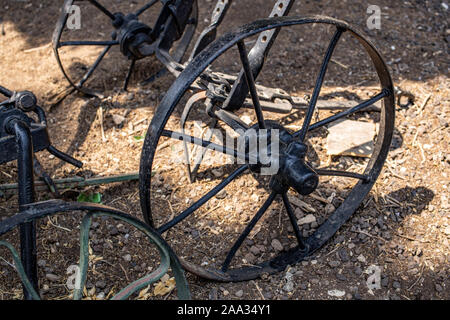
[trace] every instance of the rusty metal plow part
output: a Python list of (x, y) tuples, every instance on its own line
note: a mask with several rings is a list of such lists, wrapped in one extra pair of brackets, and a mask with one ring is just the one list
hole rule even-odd
[[(211, 64), (226, 51), (238, 45), (245, 75), (248, 85), (247, 90), (241, 98), (242, 104), (225, 110), (219, 106), (215, 112), (208, 113), (226, 125), (240, 129), (243, 125), (235, 118), (233, 111), (242, 107), (249, 91), (252, 97), (252, 104), (258, 115), (258, 96), (257, 89), (245, 58), (245, 49), (241, 45), (244, 39), (268, 31), (297, 25), (318, 24), (334, 26), (336, 30), (324, 58), (312, 97), (309, 102), (302, 130), (291, 133), (285, 129), (285, 140), (279, 142), (287, 146), (282, 154), (284, 161), (290, 165), (282, 167), (278, 173), (271, 177), (270, 194), (266, 201), (231, 247), (221, 267), (207, 267), (185, 257), (179, 258), (185, 269), (207, 279), (221, 281), (243, 281), (257, 278), (266, 273), (275, 273), (312, 255), (318, 250), (345, 224), (358, 208), (373, 186), (381, 171), (389, 150), (394, 129), (395, 103), (393, 84), (385, 62), (374, 46), (355, 28), (343, 21), (323, 16), (303, 16), (299, 17), (277, 17), (260, 20), (240, 27), (237, 31), (226, 34), (211, 44), (189, 63), (172, 85), (162, 100), (148, 129), (141, 156), (140, 173), (140, 194), (141, 206), (145, 220), (150, 225), (154, 225), (151, 184), (153, 162), (158, 151), (158, 144), (162, 136), (167, 137), (184, 136), (167, 130), (166, 125), (185, 94), (194, 87), (199, 77), (205, 78)], [(371, 157), (368, 161), (363, 174), (343, 171), (324, 170), (319, 168), (312, 168), (305, 162), (304, 157), (309, 132), (371, 106), (377, 101), (381, 101), (379, 130)], [(311, 124), (312, 116), (315, 110), (328, 65), (336, 45), (343, 34), (354, 37), (366, 51), (373, 65), (380, 84), (380, 93), (356, 106), (338, 113), (319, 122)], [(237, 251), (261, 217), (277, 197), (281, 197), (294, 231), (297, 243), (293, 248), (277, 253), (275, 257), (252, 266), (241, 266), (233, 268), (231, 263)], [(358, 180), (343, 201), (313, 233), (307, 237), (302, 236), (293, 216), (293, 211), (286, 193), (290, 188), (302, 195), (307, 195), (317, 188), (319, 175), (328, 175), (352, 178)], [(252, 165), (247, 164), (236, 170), (205, 195), (163, 225), (155, 226), (160, 234), (170, 230), (176, 225), (181, 223), (235, 179), (248, 171), (255, 172)], [(207, 148), (211, 142), (188, 136), (187, 142)], [(258, 118), (259, 126), (273, 126), (271, 123)], [(192, 103), (184, 112), (189, 113)], [(229, 154), (226, 148), (218, 149)], [(232, 99), (228, 96), (224, 105)], [(232, 90), (230, 95), (240, 90)], [(182, 248), (173, 247), (175, 251)], [(253, 75), (255, 79), (259, 71)], [(251, 156), (247, 153), (246, 159)]]
[[(190, 299), (190, 294), (187, 282), (182, 268), (177, 257), (172, 250), (162, 238), (151, 228), (146, 224), (139, 220), (119, 210), (107, 206), (89, 203), (67, 202), (59, 200), (51, 200), (49, 201), (35, 203), (23, 207), (21, 212), (14, 216), (5, 220), (0, 223), (0, 236), (5, 234), (24, 224), (32, 222), (47, 217), (75, 211), (85, 211), (87, 212), (81, 222), (80, 229), (80, 254), (78, 287), (74, 289), (73, 296), (74, 300), (82, 299), (87, 276), (89, 257), (89, 235), (92, 219), (103, 216), (109, 217), (131, 225), (144, 234), (150, 242), (155, 245), (159, 252), (161, 259), (159, 267), (154, 271), (130, 284), (113, 296), (111, 300), (123, 300), (149, 285), (161, 279), (168, 271), (170, 267), (176, 280), (177, 291), (179, 299)], [(24, 286), (34, 300), (39, 300), (40, 296), (33, 287), (24, 270), (23, 265), (18, 253), (12, 245), (5, 241), (0, 241), (0, 246), (4, 246), (11, 252), (18, 272)]]

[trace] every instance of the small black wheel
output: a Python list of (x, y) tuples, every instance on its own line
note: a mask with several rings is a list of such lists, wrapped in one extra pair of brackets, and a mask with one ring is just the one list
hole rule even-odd
[[(162, 6), (159, 0), (147, 1), (133, 12), (128, 13), (132, 4), (126, 1), (105, 5), (96, 0), (81, 1), (73, 0), (65, 0), (62, 8), (62, 12), (53, 34), (53, 49), (58, 65), (64, 76), (73, 88), (87, 95), (95, 95), (108, 88), (108, 84), (111, 80), (116, 81), (120, 80), (124, 81), (123, 89), (126, 90), (132, 75), (136, 68), (136, 61), (146, 57), (129, 53), (125, 47), (127, 38), (120, 34), (119, 20), (131, 17), (136, 20), (129, 30), (148, 34), (153, 29), (141, 20), (156, 21)], [(175, 45), (174, 54), (182, 57), (190, 42), (196, 27), (197, 19), (197, 4), (194, 0), (190, 20), (184, 31), (183, 36)], [(70, 9), (77, 4), (83, 13), (88, 14), (91, 20), (81, 14), (81, 29), (77, 29), (68, 23), (74, 13)], [(115, 54), (114, 60), (104, 64), (110, 54)], [(98, 16), (92, 16), (95, 11), (99, 12)], [(153, 43), (157, 43), (159, 39), (154, 39)], [(95, 76), (98, 72), (101, 76)]]
[[(257, 278), (263, 274), (277, 272), (308, 257), (324, 245), (355, 212), (371, 189), (380, 173), (388, 153), (394, 128), (395, 101), (392, 81), (386, 65), (375, 47), (356, 29), (343, 21), (321, 16), (306, 17), (280, 17), (261, 20), (244, 26), (212, 43), (191, 62), (173, 84), (161, 102), (149, 127), (142, 151), (140, 169), (140, 199), (145, 221), (155, 227), (173, 247), (186, 269), (204, 278), (222, 281), (239, 281)], [(346, 42), (338, 56), (351, 64), (362, 58), (362, 72), (365, 78), (370, 73), (375, 82), (371, 82), (370, 93), (352, 106), (337, 111), (332, 107), (336, 100), (319, 100), (327, 69), (341, 68), (341, 62), (329, 65), (340, 38)], [(366, 154), (364, 158), (352, 158), (344, 156), (329, 157), (326, 153), (329, 128), (345, 118), (369, 124), (373, 131), (367, 145), (360, 146)], [(307, 77), (306, 65), (297, 65), (305, 46), (298, 43), (304, 33), (297, 30), (313, 24), (315, 29), (308, 35), (318, 39), (320, 27), (335, 30), (322, 63), (311, 95), (303, 100), (299, 93)], [(250, 60), (256, 52), (247, 53), (246, 45), (268, 41), (271, 30), (282, 30), (265, 59), (264, 69), (259, 73), (252, 72)], [(245, 142), (243, 149), (236, 148), (240, 137), (251, 131), (267, 142), (252, 150)], [(241, 75), (245, 76), (249, 94), (237, 105), (229, 105)], [(185, 174), (185, 164), (190, 168), (193, 164), (180, 161), (186, 153), (190, 162), (195, 148), (199, 148), (195, 162), (200, 171), (195, 178)], [(334, 79), (327, 83), (326, 98), (342, 96), (343, 92), (336, 92)], [(207, 154), (225, 156), (228, 163), (206, 162)], [(362, 85), (351, 86), (346, 82), (344, 93), (351, 96), (348, 88), (354, 88), (354, 94), (361, 94)], [(284, 56), (295, 49), (292, 61), (276, 60), (274, 56)], [(380, 100), (379, 111), (372, 114), (365, 112)], [(267, 130), (277, 132), (276, 139), (267, 141)], [(278, 155), (265, 164), (262, 159), (264, 155)], [(318, 59), (305, 50), (312, 62)], [(218, 130), (205, 134), (209, 126)], [(345, 65), (344, 72), (348, 75), (351, 67)], [(279, 39), (291, 39), (293, 43), (288, 44)], [(292, 77), (283, 77), (288, 72)], [(276, 170), (263, 171), (270, 167)], [(278, 153), (273, 152), (278, 145)], [(315, 42), (313, 51), (317, 52)]]

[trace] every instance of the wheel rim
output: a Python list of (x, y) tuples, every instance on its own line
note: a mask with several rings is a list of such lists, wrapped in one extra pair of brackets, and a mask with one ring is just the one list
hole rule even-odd
[[(312, 17), (290, 17), (265, 19), (242, 27), (236, 32), (227, 34), (206, 48), (186, 69), (174, 83), (162, 101), (149, 127), (142, 152), (140, 171), (140, 193), (142, 210), (147, 223), (154, 225), (150, 189), (152, 178), (152, 170), (158, 143), (175, 108), (191, 85), (204, 69), (226, 51), (247, 37), (275, 28), (296, 25), (316, 23), (332, 25), (349, 33), (359, 41), (366, 50), (375, 68), (382, 90), (387, 90), (377, 99), (383, 99), (384, 105), (381, 110), (380, 128), (372, 155), (363, 173), (370, 181), (360, 181), (351, 189), (346, 198), (327, 219), (317, 229), (313, 234), (304, 239), (305, 249), (299, 245), (283, 252), (270, 259), (254, 265), (235, 268), (210, 268), (202, 266), (198, 263), (193, 263), (187, 259), (181, 258), (184, 267), (191, 272), (208, 279), (223, 281), (238, 281), (256, 278), (264, 273), (272, 273), (282, 270), (288, 265), (293, 264), (309, 256), (323, 246), (355, 212), (372, 187), (381, 171), (389, 149), (394, 125), (394, 99), (392, 82), (385, 63), (373, 45), (362, 37), (360, 32), (346, 23), (332, 18), (314, 16)], [(172, 226), (165, 225), (159, 231), (171, 230)], [(272, 196), (268, 197), (267, 203), (272, 203)], [(242, 173), (238, 169), (234, 174), (238, 175)]]

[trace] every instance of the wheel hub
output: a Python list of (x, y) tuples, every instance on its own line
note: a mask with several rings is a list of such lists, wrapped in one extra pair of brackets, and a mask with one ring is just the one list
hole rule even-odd
[[(319, 182), (318, 175), (311, 166), (307, 163), (306, 158), (308, 147), (303, 143), (294, 139), (294, 137), (281, 125), (274, 122), (266, 122), (267, 132), (256, 128), (256, 134), (260, 147), (258, 154), (259, 164), (250, 164), (250, 169), (254, 172), (261, 173), (262, 167), (273, 167), (278, 166), (278, 170), (272, 175), (270, 183), (270, 188), (280, 194), (285, 193), (291, 187), (302, 195), (307, 195), (312, 193), (317, 187)], [(262, 152), (260, 143), (262, 137), (267, 140), (267, 150), (264, 150), (265, 154), (270, 158), (270, 163), (261, 164), (261, 154)], [(255, 149), (251, 147), (250, 140), (246, 134), (245, 139), (246, 152), (251, 152)], [(278, 142), (278, 148), (274, 148), (273, 143)], [(278, 137), (274, 142), (272, 138), (273, 134)]]
[(148, 44), (153, 43), (156, 39), (151, 38), (152, 28), (139, 21), (137, 16), (134, 14), (130, 14), (125, 16), (121, 13), (115, 13), (116, 18), (113, 22), (113, 25), (116, 29), (112, 35), (113, 40), (118, 40), (120, 43), (120, 50), (127, 58), (136, 60), (144, 58), (146, 56), (138, 49), (144, 44)]

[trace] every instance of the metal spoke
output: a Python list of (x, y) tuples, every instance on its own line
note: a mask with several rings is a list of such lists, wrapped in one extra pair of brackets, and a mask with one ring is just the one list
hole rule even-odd
[(333, 37), (328, 48), (323, 62), (318, 76), (314, 90), (312, 95), (307, 113), (301, 130), (299, 136), (300, 141), (304, 141), (310, 125), (315, 109), (318, 98), (321, 90), (329, 63), (334, 50), (337, 44), (339, 39), (344, 31), (342, 28), (338, 28)]
[(0, 94), (1, 94), (8, 98), (11, 98), (14, 93), (13, 92), (9, 90), (4, 87), (0, 86)]
[[(349, 109), (336, 114), (320, 121), (315, 123), (309, 127), (308, 131), (316, 130), (317, 129), (337, 120), (345, 117), (352, 114), (360, 111), (372, 105), (383, 98), (390, 95), (389, 90), (385, 89), (383, 91), (372, 98), (356, 106)], [(301, 131), (299, 131), (294, 134), (294, 137), (297, 137)]]
[(69, 41), (59, 42), (58, 44), (58, 48), (60, 48), (66, 46), (107, 46), (118, 45), (119, 43), (120, 42), (116, 41), (110, 40), (112, 41)]
[(245, 239), (246, 239), (257, 223), (273, 202), (277, 196), (277, 192), (272, 192), (266, 201), (263, 205), (258, 211), (244, 230), (229, 252), (222, 266), (222, 271), (225, 272), (227, 271), (231, 262), (237, 251), (240, 247)]
[(167, 137), (178, 140), (201, 146), (201, 147), (205, 148), (225, 154), (233, 156), (236, 158), (244, 160), (248, 162), (254, 163), (258, 163), (258, 157), (250, 154), (238, 152), (237, 150), (231, 149), (215, 143), (195, 137), (177, 132), (169, 130), (164, 130), (161, 135)]
[(125, 79), (124, 86), (124, 91), (127, 91), (128, 86), (129, 82), (130, 79), (134, 69), (136, 60), (134, 59), (132, 59), (127, 75)]
[(111, 48), (112, 46), (110, 45), (108, 46), (107, 46), (99, 56), (95, 62), (88, 71), (83, 77), (78, 84), (77, 87), (82, 87), (84, 83), (88, 80), (100, 63)]
[(248, 54), (243, 41), (242, 40), (237, 43), (240, 55), (241, 61), (243, 66), (248, 87), (250, 92), (257, 118), (259, 127), (261, 129), (265, 129), (265, 124), (261, 106), (256, 88), (254, 77), (251, 68), (248, 58)]
[(138, 16), (139, 16), (155, 4), (160, 0), (153, 0), (151, 1), (136, 11), (135, 15)]
[(367, 175), (350, 172), (344, 171), (334, 170), (318, 169), (314, 169), (318, 175), (329, 176), (337, 176), (346, 177), (363, 180), (365, 182), (370, 182), (370, 177)]
[(179, 223), (201, 207), (204, 204), (216, 195), (230, 183), (240, 175), (248, 169), (248, 165), (244, 165), (239, 168), (232, 173), (224, 180), (196, 202), (172, 220), (156, 230), (161, 234), (174, 226)]
[[(191, 180), (191, 182), (193, 182), (203, 160), (206, 154), (207, 150), (206, 148), (203, 148), (196, 158), (194, 167), (191, 172), (190, 168), (190, 164), (188, 163)], [(214, 129), (216, 129), (218, 121), (215, 118), (210, 126), (210, 129), (206, 137), (206, 141), (212, 139), (214, 133)]]
[(106, 15), (112, 20), (115, 20), (115, 16), (102, 5), (97, 1), (95, 0), (88, 0), (90, 3), (96, 7)]
[(283, 198), (283, 202), (289, 217), (292, 227), (293, 225), (294, 232), (298, 242), (300, 250), (301, 249), (305, 249), (305, 244), (304, 244), (302, 235), (301, 235), (299, 227), (293, 210), (291, 205), (290, 204), (288, 197), (286, 193), (283, 193), (282, 198)]

